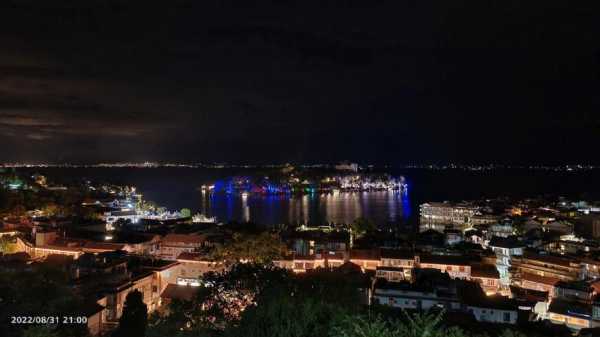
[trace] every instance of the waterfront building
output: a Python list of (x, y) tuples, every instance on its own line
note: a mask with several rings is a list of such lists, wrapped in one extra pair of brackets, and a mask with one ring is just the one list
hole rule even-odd
[(359, 168), (359, 165), (356, 163), (343, 162), (336, 165), (335, 164), (335, 169), (339, 171), (343, 171), (358, 172)]
[(497, 223), (500, 219), (500, 215), (488, 214), (476, 214), (472, 216), (471, 215), (470, 224), (473, 226), (483, 226)]
[(446, 202), (431, 202), (429, 203), (425, 203), (420, 206), (420, 225), (421, 231), (432, 229), (439, 231), (443, 231), (446, 227), (448, 225), (455, 229), (463, 230), (472, 226), (472, 219), (478, 212), (478, 208), (469, 204), (457, 204)]

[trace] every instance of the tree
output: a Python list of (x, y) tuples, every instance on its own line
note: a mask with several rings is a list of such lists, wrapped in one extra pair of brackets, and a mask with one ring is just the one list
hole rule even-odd
[(67, 286), (67, 276), (64, 271), (48, 265), (33, 265), (28, 269), (17, 268), (16, 270), (7, 270), (0, 268), (0, 328), (0, 336), (43, 336), (52, 337), (56, 336), (67, 337), (82, 337), (88, 335), (87, 325), (83, 324), (71, 325), (61, 324), (35, 328), (16, 324), (10, 324), (10, 317), (17, 313), (24, 316), (34, 316), (42, 312), (47, 316), (75, 316), (80, 315), (83, 304), (80, 298), (75, 295), (72, 289)]
[(258, 297), (269, 289), (274, 289), (280, 284), (286, 284), (291, 276), (289, 271), (249, 263), (233, 265), (228, 271), (221, 273), (209, 273), (204, 275), (203, 280), (205, 285), (197, 288), (196, 296), (190, 301), (179, 301), (175, 300), (170, 303), (168, 308), (162, 316), (153, 316), (150, 325), (148, 336), (209, 336), (227, 331), (237, 325), (242, 315), (256, 303)]
[(23, 336), (24, 337), (59, 337), (60, 335), (55, 330), (48, 326), (40, 325), (42, 326), (33, 326), (24, 331)]
[(365, 234), (375, 232), (377, 229), (377, 227), (373, 221), (360, 217), (362, 218), (357, 218), (354, 222), (349, 225), (350, 237), (350, 245), (352, 246), (355, 239), (359, 238), (365, 235)]
[(379, 317), (372, 320), (369, 320), (363, 317), (357, 317), (352, 319), (347, 318), (345, 322), (341, 325), (333, 328), (330, 333), (330, 336), (335, 337), (395, 337), (397, 336), (396, 332), (390, 327), (388, 323)]
[(445, 328), (441, 326), (444, 313), (443, 311), (438, 313), (419, 313), (409, 314), (404, 312), (406, 321), (392, 320), (384, 320), (381, 316), (367, 317), (363, 315), (359, 316), (349, 316), (339, 324), (332, 329), (330, 336), (351, 337), (467, 337), (468, 335), (462, 330), (458, 328)]
[(215, 248), (211, 253), (211, 257), (215, 260), (220, 261), (224, 261), (228, 264), (232, 265), (238, 262), (245, 262), (249, 261), (254, 263), (263, 264), (268, 264), (286, 254), (287, 248), (280, 240), (278, 235), (266, 232), (257, 235), (237, 233), (233, 234), (233, 242)]
[(254, 303), (245, 309), (239, 323), (226, 330), (226, 335), (230, 336), (265, 337), (294, 337), (327, 336), (337, 322), (348, 316), (358, 314), (362, 309), (360, 303), (358, 289), (361, 285), (350, 275), (337, 270), (319, 269), (302, 275), (291, 275), (281, 278), (268, 278), (272, 281), (254, 298)]
[(301, 337), (326, 336), (331, 327), (330, 323), (335, 321), (335, 317), (343, 314), (343, 309), (330, 303), (325, 303), (314, 298), (301, 298), (297, 296), (291, 296), (279, 289), (270, 294), (268, 301), (261, 301), (259, 305), (250, 307), (244, 314), (240, 324), (228, 331), (228, 335), (233, 336), (262, 337)]
[(16, 238), (12, 236), (5, 235), (0, 237), (0, 253), (6, 254), (10, 254), (16, 252), (17, 249)]
[(115, 333), (115, 337), (145, 337), (148, 318), (148, 313), (147, 306), (143, 301), (143, 295), (139, 290), (134, 290), (128, 294), (125, 301), (122, 315), (119, 321), (119, 325)]
[(130, 229), (132, 223), (131, 219), (127, 219), (122, 218), (118, 219), (113, 223), (113, 226), (115, 229), (124, 230)]
[(191, 216), (191, 210), (188, 208), (184, 208), (180, 210), (180, 213), (182, 217), (186, 218), (190, 218)]

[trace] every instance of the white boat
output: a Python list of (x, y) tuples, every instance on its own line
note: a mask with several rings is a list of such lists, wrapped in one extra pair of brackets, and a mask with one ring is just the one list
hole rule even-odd
[(192, 222), (195, 223), (209, 223), (213, 224), (217, 222), (217, 218), (215, 217), (208, 217), (203, 214), (198, 213), (192, 217)]

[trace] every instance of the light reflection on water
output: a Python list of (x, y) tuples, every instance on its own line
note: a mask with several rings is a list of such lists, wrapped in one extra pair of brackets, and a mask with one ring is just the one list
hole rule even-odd
[(408, 195), (391, 191), (376, 191), (372, 192), (364, 192), (332, 193), (297, 195), (259, 195), (253, 194), (246, 196), (235, 194), (206, 194), (201, 197), (200, 206), (200, 211), (210, 216), (216, 216), (221, 222), (230, 220), (244, 222), (249, 221), (268, 225), (288, 223), (293, 224), (307, 223), (312, 224), (341, 223), (349, 223), (360, 217), (368, 218), (381, 225), (386, 224), (405, 223), (410, 215), (410, 203)]

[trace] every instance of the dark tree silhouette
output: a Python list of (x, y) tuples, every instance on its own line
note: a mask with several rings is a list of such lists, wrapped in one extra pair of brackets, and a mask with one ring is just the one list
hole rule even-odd
[(134, 290), (127, 295), (122, 315), (119, 321), (119, 325), (114, 335), (116, 337), (144, 337), (146, 331), (148, 316), (147, 306), (143, 301), (143, 294), (137, 290)]

